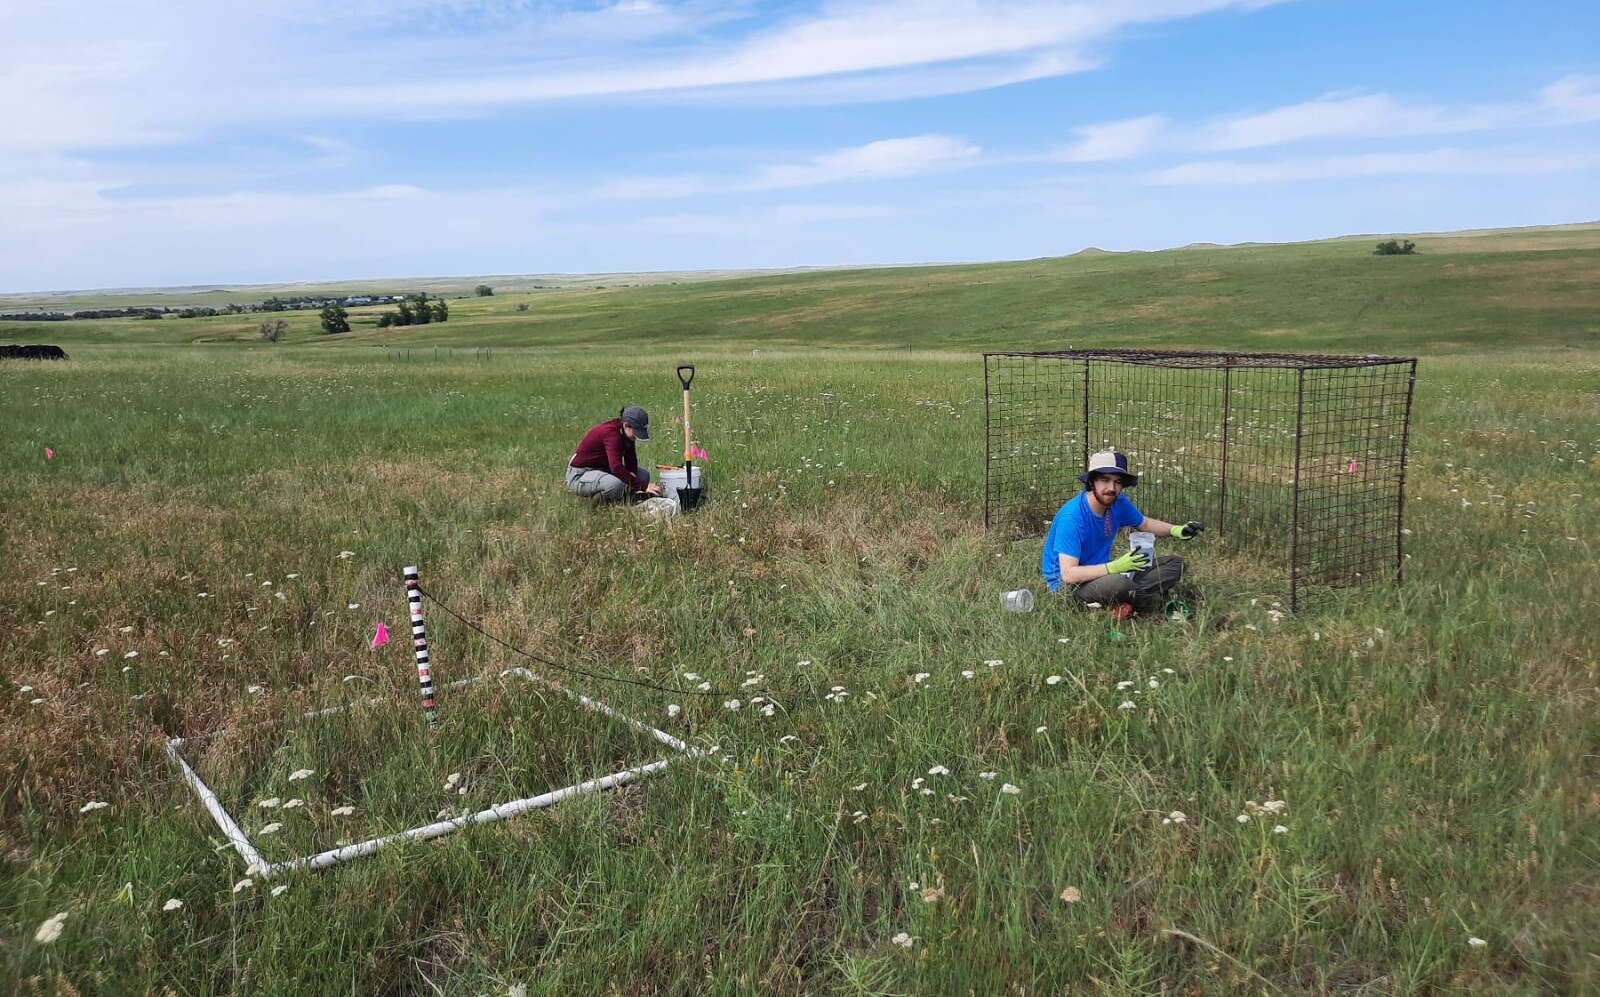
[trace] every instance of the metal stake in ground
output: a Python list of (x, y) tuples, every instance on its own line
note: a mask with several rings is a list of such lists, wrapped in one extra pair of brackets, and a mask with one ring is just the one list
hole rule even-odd
[(417, 566), (409, 566), (404, 569), (404, 578), (407, 591), (412, 634), (412, 639), (422, 696), (422, 703), (430, 734), (437, 734), (438, 723), (434, 689), (424, 620), (422, 612), (422, 599)]

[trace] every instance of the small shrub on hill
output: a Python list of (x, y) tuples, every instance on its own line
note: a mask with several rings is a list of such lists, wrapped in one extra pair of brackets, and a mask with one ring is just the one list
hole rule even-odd
[(1391, 239), (1377, 243), (1374, 255), (1414, 255), (1416, 251), (1415, 244), (1412, 240), (1399, 240)]

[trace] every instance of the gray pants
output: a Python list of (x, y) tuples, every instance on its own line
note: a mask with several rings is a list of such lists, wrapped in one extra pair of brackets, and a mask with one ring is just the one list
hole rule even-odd
[(1159, 556), (1153, 567), (1131, 575), (1111, 574), (1074, 586), (1071, 591), (1073, 597), (1081, 603), (1097, 602), (1105, 607), (1120, 603), (1131, 603), (1140, 610), (1158, 608), (1168, 599), (1170, 590), (1182, 577), (1185, 566), (1183, 560), (1175, 555)]
[(632, 490), (642, 490), (650, 481), (650, 472), (642, 467), (638, 469), (639, 480), (631, 486), (605, 470), (578, 468), (569, 465), (566, 471), (566, 486), (571, 493), (580, 497), (592, 498), (597, 501), (619, 501), (625, 499)]

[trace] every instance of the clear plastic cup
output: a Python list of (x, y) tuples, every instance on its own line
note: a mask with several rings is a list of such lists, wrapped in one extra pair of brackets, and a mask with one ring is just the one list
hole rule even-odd
[(1031, 589), (1024, 588), (1001, 593), (1001, 601), (1003, 606), (1007, 611), (1021, 613), (1031, 612), (1035, 604), (1034, 594)]

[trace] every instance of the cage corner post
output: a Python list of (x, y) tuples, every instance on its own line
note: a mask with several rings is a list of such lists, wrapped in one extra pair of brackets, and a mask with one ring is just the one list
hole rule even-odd
[(991, 477), (993, 428), (991, 408), (990, 366), (991, 354), (986, 351), (983, 355), (984, 373), (985, 455), (984, 472), (984, 523), (986, 532), (993, 529), (991, 506), (992, 502), (992, 482)]
[(1083, 368), (1082, 441), (1082, 447), (1081, 468), (1087, 468), (1090, 454), (1090, 426), (1091, 412), (1090, 401), (1091, 379), (1091, 360), (1086, 357), (1083, 361)]
[(1219, 498), (1217, 532), (1219, 537), (1224, 537), (1226, 533), (1231, 409), (1231, 382), (1234, 357), (1230, 354), (1224, 358), (1224, 374), (1222, 408)]
[(1302, 454), (1304, 431), (1305, 367), (1296, 368), (1296, 405), (1290, 538), (1290, 612), (1298, 612), (1299, 562), (1299, 544), (1301, 528), (1300, 505)]
[(1406, 478), (1409, 450), (1409, 438), (1416, 374), (1418, 362), (1417, 358), (1410, 358), (1403, 414), (1403, 425), (1399, 461), (1396, 501), (1395, 526), (1395, 580), (1397, 585), (1403, 583), (1404, 541), (1404, 511)]

